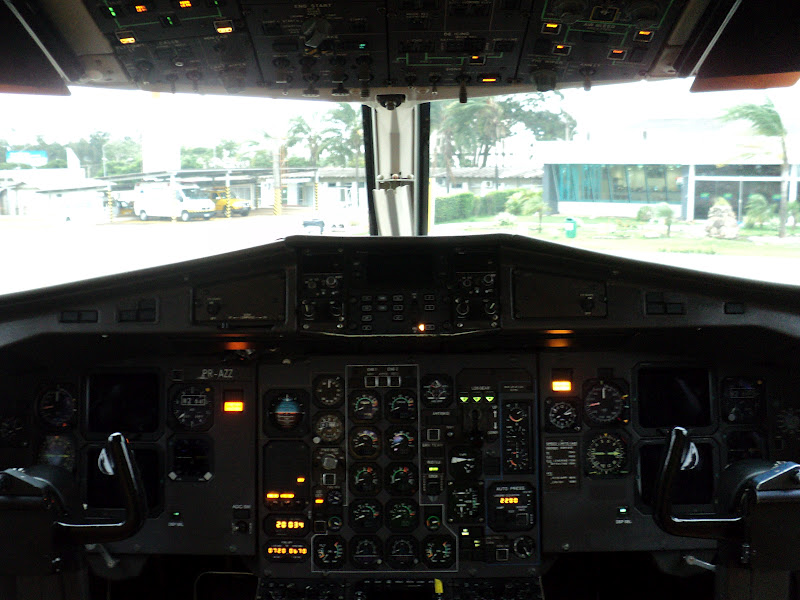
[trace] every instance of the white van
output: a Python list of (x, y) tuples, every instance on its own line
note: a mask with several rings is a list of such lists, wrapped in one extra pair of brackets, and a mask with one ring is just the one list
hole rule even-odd
[(193, 218), (201, 218), (208, 219), (215, 213), (215, 205), (209, 198), (208, 192), (202, 190), (196, 186), (171, 182), (148, 182), (138, 182), (134, 189), (134, 213), (142, 222), (150, 218), (168, 218), (188, 221)]

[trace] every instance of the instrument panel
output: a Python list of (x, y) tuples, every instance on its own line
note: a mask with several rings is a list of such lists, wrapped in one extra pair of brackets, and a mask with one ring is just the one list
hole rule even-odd
[[(372, 573), (457, 574), (468, 568), (473, 570), (534, 568), (540, 559), (537, 451), (535, 439), (534, 361), (524, 356), (484, 357), (432, 355), (387, 356), (364, 363), (364, 357), (314, 357), (296, 364), (260, 367), (259, 381), (282, 381), (281, 390), (262, 390), (263, 426), (259, 441), (262, 451), (260, 519), (266, 536), (260, 548), (261, 570), (285, 577), (302, 577), (329, 572), (351, 577)], [(288, 405), (293, 418), (284, 417)]]
[[(132, 443), (147, 493), (148, 515), (144, 528), (131, 539), (107, 545), (112, 555), (194, 555), (243, 557), (261, 579), (261, 598), (292, 597), (285, 586), (302, 581), (330, 587), (330, 597), (381, 594), (384, 582), (402, 580), (429, 592), (435, 579), (445, 581), (464, 598), (481, 598), (498, 576), (523, 591), (552, 558), (563, 554), (626, 551), (655, 552), (713, 549), (713, 542), (667, 537), (653, 524), (652, 498), (668, 431), (677, 424), (689, 428), (693, 443), (674, 504), (679, 514), (713, 514), (717, 480), (725, 466), (750, 457), (785, 461), (800, 457), (800, 412), (785, 335), (752, 328), (753, 319), (786, 328), (767, 307), (745, 295), (746, 313), (725, 314), (726, 301), (743, 298), (723, 281), (708, 298), (680, 293), (681, 313), (650, 313), (652, 280), (563, 255), (539, 255), (527, 248), (460, 239), (430, 244), (429, 261), (406, 240), (309, 240), (276, 245), (277, 254), (237, 255), (175, 278), (179, 283), (137, 288), (138, 296), (157, 306), (157, 322), (118, 321), (118, 307), (132, 303), (130, 289), (95, 297), (81, 290), (67, 303), (59, 297), (43, 318), (43, 333), (3, 347), (0, 386), (0, 467), (49, 464), (69, 474), (79, 489), (84, 518), (94, 523), (118, 519), (122, 511), (116, 491), (96, 465), (107, 434), (120, 429)], [(71, 323), (59, 319), (66, 310), (95, 310), (98, 323)], [(434, 295), (434, 310), (425, 311), (426, 295)], [(468, 300), (470, 308), (462, 319), (458, 307)]]

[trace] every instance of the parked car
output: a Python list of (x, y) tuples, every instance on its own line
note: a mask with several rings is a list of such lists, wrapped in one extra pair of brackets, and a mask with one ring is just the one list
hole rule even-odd
[(210, 195), (210, 199), (215, 205), (215, 209), (218, 216), (227, 216), (227, 208), (230, 206), (231, 215), (247, 216), (253, 207), (250, 200), (230, 197), (224, 188), (211, 190)]

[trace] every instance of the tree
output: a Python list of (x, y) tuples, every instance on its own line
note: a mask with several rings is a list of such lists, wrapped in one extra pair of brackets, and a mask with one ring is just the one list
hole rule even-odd
[(538, 215), (538, 232), (542, 233), (542, 219), (549, 209), (543, 198), (543, 192), (529, 189), (523, 189), (513, 194), (506, 205), (506, 209), (509, 213), (523, 215)]
[(88, 177), (92, 177), (102, 175), (103, 157), (104, 148), (110, 139), (110, 134), (106, 132), (95, 132), (90, 135), (88, 139), (83, 138), (76, 142), (71, 142), (67, 145), (73, 149), (82, 166), (86, 168)]
[(313, 127), (301, 116), (297, 116), (290, 119), (286, 142), (287, 149), (298, 145), (307, 149), (309, 156), (309, 166), (316, 168), (320, 165), (320, 157), (325, 150), (331, 130)]
[(747, 201), (745, 210), (747, 226), (752, 227), (757, 226), (760, 228), (764, 223), (773, 219), (775, 215), (774, 208), (764, 195), (759, 193), (754, 193), (749, 195)]
[(356, 167), (363, 166), (363, 121), (361, 111), (356, 109), (350, 104), (340, 103), (325, 114), (324, 121), (328, 126), (323, 132), (326, 138), (326, 150), (329, 154), (328, 162), (334, 166), (347, 167), (352, 166)]
[(431, 121), (435, 142), (433, 146), (433, 166), (445, 168), (449, 183), (453, 167), (486, 167), (492, 152), (520, 126), (531, 132), (536, 140), (569, 139), (576, 123), (574, 119), (562, 110), (553, 108), (550, 101), (561, 96), (546, 96), (538, 93), (534, 94), (493, 98), (475, 98), (464, 104), (455, 101), (445, 102), (432, 102), (431, 107)]
[(674, 217), (674, 213), (671, 207), (666, 203), (661, 203), (655, 206), (655, 217), (659, 218), (663, 218), (666, 226), (666, 237), (670, 238), (671, 230), (671, 226), (673, 222)]
[(786, 236), (786, 232), (789, 179), (789, 159), (787, 149), (787, 131), (778, 112), (768, 98), (763, 104), (741, 104), (728, 109), (721, 119), (728, 122), (741, 120), (749, 122), (754, 133), (761, 136), (776, 138), (780, 140), (782, 168), (781, 175), (781, 195), (778, 214), (779, 218), (778, 236), (782, 238)]

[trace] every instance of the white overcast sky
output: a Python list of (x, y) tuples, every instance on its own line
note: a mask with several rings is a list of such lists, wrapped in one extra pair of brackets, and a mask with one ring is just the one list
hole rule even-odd
[[(73, 87), (71, 97), (58, 97), (0, 94), (0, 138), (15, 144), (30, 144), (40, 134), (48, 141), (64, 143), (84, 137), (95, 131), (107, 131), (115, 137), (138, 137), (148, 122), (164, 128), (165, 135), (179, 137), (183, 146), (212, 145), (221, 139), (259, 140), (265, 131), (276, 137), (283, 137), (292, 114), (303, 114), (309, 121), (328, 110), (329, 105), (321, 102), (204, 95), (162, 94), (155, 97), (151, 93), (136, 91), (120, 91)], [(647, 82), (595, 88), (588, 92), (581, 89), (564, 90), (564, 108), (577, 119), (579, 128), (614, 127), (658, 116), (672, 118), (717, 117), (728, 106), (744, 102), (761, 103), (769, 95), (781, 111), (790, 130), (799, 130), (800, 86), (769, 91), (689, 93), (691, 79), (659, 82)]]

